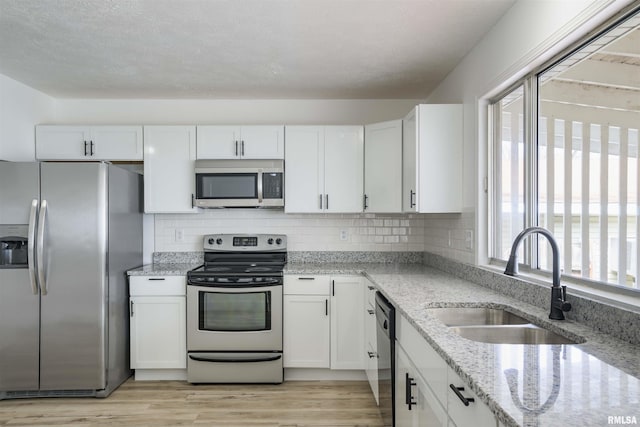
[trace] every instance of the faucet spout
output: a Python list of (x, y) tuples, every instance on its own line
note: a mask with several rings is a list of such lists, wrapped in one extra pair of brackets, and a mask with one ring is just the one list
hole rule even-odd
[(552, 294), (550, 318), (558, 320), (564, 320), (563, 312), (571, 310), (571, 305), (566, 300), (566, 287), (560, 285), (560, 263), (559, 248), (557, 243), (551, 232), (544, 228), (540, 227), (529, 227), (520, 232), (513, 241), (509, 259), (504, 274), (514, 276), (518, 274), (517, 250), (523, 239), (531, 234), (541, 234), (546, 237), (551, 247), (553, 260), (552, 281)]

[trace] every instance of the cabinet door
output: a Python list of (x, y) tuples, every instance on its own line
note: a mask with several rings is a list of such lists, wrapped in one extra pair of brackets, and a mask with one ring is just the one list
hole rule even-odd
[(418, 162), (419, 166), (418, 179), (418, 211), (424, 213), (445, 213), (462, 211), (462, 174), (463, 111), (461, 105), (451, 104), (440, 105), (436, 104), (418, 105)]
[(380, 213), (389, 213), (402, 212), (402, 120), (394, 120), (365, 126), (364, 145), (364, 162), (365, 212)]
[(243, 158), (250, 159), (284, 159), (284, 126), (243, 126), (241, 130), (241, 154)]
[(181, 369), (186, 368), (186, 302), (183, 296), (144, 296), (130, 298), (130, 332), (131, 369)]
[(415, 377), (409, 360), (407, 356), (400, 345), (396, 345), (395, 388), (395, 427), (412, 427), (415, 425), (414, 420), (415, 411), (413, 405), (410, 411), (408, 402), (412, 394), (415, 390), (415, 386), (412, 386), (411, 383)]
[(195, 212), (192, 201), (195, 190), (195, 158), (196, 154), (195, 135), (195, 126), (144, 126), (144, 171), (145, 213), (168, 213)]
[(329, 296), (307, 295), (284, 295), (283, 356), (284, 367), (307, 368), (330, 368), (330, 332), (329, 309)]
[(241, 150), (240, 137), (240, 127), (236, 126), (197, 126), (197, 159), (233, 159), (240, 158)]
[(364, 297), (362, 277), (356, 276), (344, 276), (342, 277), (332, 277), (331, 316), (331, 369), (349, 369), (364, 370), (366, 366), (363, 349), (365, 348), (364, 337), (364, 318), (362, 314)]
[(143, 132), (141, 126), (95, 126), (91, 128), (91, 141), (94, 147), (90, 147), (90, 157), (94, 159), (109, 160), (143, 160)]
[(326, 212), (347, 213), (353, 213), (362, 212), (363, 208), (364, 186), (364, 157), (364, 132), (362, 126), (327, 126), (325, 130), (325, 147), (324, 151), (325, 165), (325, 203), (324, 208)]
[(324, 204), (323, 198), (324, 190), (324, 132), (322, 127), (316, 126), (286, 126), (285, 131), (286, 138), (285, 153), (285, 213), (307, 213), (322, 212)]
[(45, 125), (36, 127), (36, 159), (41, 160), (87, 160), (89, 152), (91, 136), (90, 128), (86, 126), (51, 126)]
[[(402, 200), (403, 212), (417, 212), (417, 190), (417, 164), (418, 160), (417, 155), (417, 106), (403, 119), (403, 175), (402, 182), (403, 180)], [(442, 185), (441, 180), (437, 184)]]
[(375, 298), (375, 288), (367, 279), (363, 279), (364, 289), (364, 318), (365, 340), (365, 349), (366, 375), (377, 403), (379, 403), (378, 373), (377, 341), (377, 334), (375, 314), (375, 307), (373, 302)]

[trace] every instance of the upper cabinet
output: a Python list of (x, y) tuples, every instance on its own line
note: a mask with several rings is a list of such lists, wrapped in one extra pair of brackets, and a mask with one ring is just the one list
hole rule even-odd
[(41, 160), (79, 160), (83, 161), (92, 160), (115, 160), (130, 161), (143, 160), (143, 130), (141, 126), (74, 126), (40, 125), (36, 127), (36, 159)]
[(144, 175), (145, 213), (170, 213), (195, 212), (196, 210), (193, 206), (193, 199), (195, 191), (196, 130), (195, 126), (144, 126)]
[(197, 159), (284, 159), (284, 126), (197, 126)]
[(363, 212), (363, 163), (364, 135), (362, 126), (286, 126), (285, 168), (285, 213), (309, 213), (318, 212), (351, 213)]
[(365, 126), (364, 147), (364, 211), (374, 213), (393, 213), (402, 212), (402, 120), (395, 120)]
[(404, 212), (439, 213), (462, 212), (462, 176), (463, 160), (462, 155), (463, 133), (463, 105), (453, 104), (422, 104), (415, 107), (405, 118), (403, 124), (403, 181), (402, 204)]

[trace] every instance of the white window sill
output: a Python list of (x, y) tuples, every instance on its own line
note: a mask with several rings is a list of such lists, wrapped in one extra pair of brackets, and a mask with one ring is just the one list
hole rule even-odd
[[(578, 296), (630, 311), (640, 313), (640, 291), (626, 288), (578, 279), (574, 277), (568, 277), (563, 275), (561, 278), (561, 284), (566, 285), (568, 294)], [(551, 273), (534, 270), (520, 264), (518, 276), (513, 276), (534, 284), (549, 287), (551, 284)], [(496, 260), (492, 260), (490, 264), (481, 267), (493, 272), (503, 274), (506, 266), (506, 262)]]

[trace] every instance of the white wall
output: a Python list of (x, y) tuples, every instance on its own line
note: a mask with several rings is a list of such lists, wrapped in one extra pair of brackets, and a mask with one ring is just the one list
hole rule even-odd
[(455, 234), (460, 234), (470, 226), (468, 218), (473, 217), (474, 249), (453, 250), (440, 239), (431, 239), (426, 232), (425, 250), (465, 262), (486, 263), (487, 231), (487, 195), (484, 190), (484, 179), (487, 175), (487, 99), (510, 85), (555, 56), (624, 7), (630, 4), (633, 0), (519, 0), (429, 96), (427, 103), (463, 103), (465, 118), (464, 141), (464, 174), (463, 215), (428, 217), (425, 222), (425, 230), (434, 229), (442, 226), (442, 221), (446, 220), (446, 225)]
[(52, 120), (54, 110), (54, 99), (23, 84), (0, 74), (0, 160), (19, 161), (35, 161), (35, 124)]
[(401, 118), (421, 100), (149, 100), (57, 99), (56, 114), (53, 119), (55, 124), (246, 124), (365, 124)]

